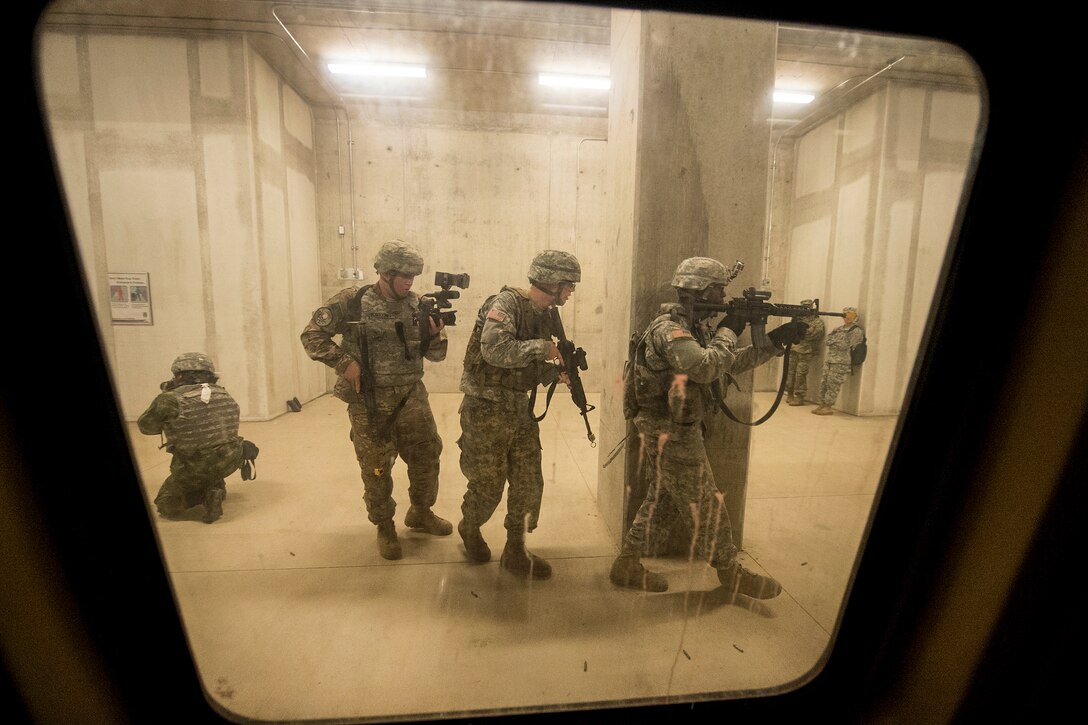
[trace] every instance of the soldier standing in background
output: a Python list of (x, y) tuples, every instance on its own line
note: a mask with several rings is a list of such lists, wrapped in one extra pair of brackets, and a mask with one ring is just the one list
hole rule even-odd
[[(407, 465), (409, 505), (404, 521), (406, 527), (439, 536), (452, 534), (452, 524), (431, 511), (438, 494), (441, 441), (423, 382), (424, 358), (434, 362), (445, 360), (448, 343), (442, 322), (420, 312), (420, 297), (410, 290), (416, 276), (423, 271), (423, 258), (416, 248), (398, 239), (383, 244), (373, 261), (379, 279), (374, 284), (344, 289), (319, 308), (301, 334), (301, 342), (309, 357), (334, 369), (338, 377), (333, 393), (348, 404), (351, 434), (364, 485), (364, 500), (369, 520), (376, 525), (378, 550), (383, 559), (401, 559), (402, 550), (393, 519), (397, 505), (392, 496), (393, 482), (390, 471), (399, 455)], [(332, 338), (342, 336), (339, 345)]]
[[(826, 331), (825, 324), (822, 317), (818, 313), (798, 318), (808, 326), (803, 339), (792, 347), (789, 358), (786, 383), (787, 405), (798, 406), (804, 405), (807, 392), (807, 385), (811, 362), (818, 351)], [(813, 300), (802, 300), (801, 305), (808, 306), (813, 305)]]
[(204, 504), (203, 522), (211, 523), (223, 516), (222, 504), (226, 494), (224, 479), (243, 465), (243, 439), (238, 435), (240, 408), (225, 388), (219, 385), (213, 362), (206, 354), (194, 352), (179, 355), (171, 366), (173, 378), (160, 386), (162, 391), (139, 417), (137, 423), (140, 433), (165, 436), (164, 448), (172, 455), (169, 475), (158, 491), (155, 504), (160, 515), (169, 518), (178, 517), (193, 506)]
[(851, 351), (864, 340), (864, 331), (856, 322), (858, 315), (857, 307), (844, 307), (843, 311), (844, 315), (844, 323), (827, 335), (825, 343), (826, 347), (818, 398), (819, 406), (810, 412), (819, 415), (832, 415), (834, 405), (841, 387), (852, 368)]
[(782, 354), (786, 343), (796, 343), (804, 334), (805, 322), (790, 321), (767, 334), (772, 346), (761, 350), (753, 346), (737, 349), (736, 342), (748, 322), (739, 316), (725, 315), (705, 342), (703, 320), (711, 314), (694, 311), (694, 302), (721, 304), (729, 277), (725, 266), (712, 258), (694, 257), (680, 262), (671, 281), (680, 302), (665, 305), (634, 345), (632, 390), (624, 392), (636, 400), (625, 400), (625, 414), (632, 415), (640, 439), (639, 472), (646, 484), (646, 496), (623, 540), (621, 550), (609, 572), (610, 581), (619, 587), (658, 592), (669, 589), (665, 577), (645, 569), (641, 562), (654, 526), (656, 539), (664, 539), (683, 516), (688, 522), (697, 556), (715, 568), (719, 580), (730, 595), (738, 593), (761, 599), (776, 597), (782, 589), (776, 580), (749, 571), (739, 564), (729, 516), (722, 493), (716, 485), (704, 443), (704, 417), (717, 409), (716, 388), (727, 374), (746, 371)]
[(504, 524), (508, 537), (499, 562), (502, 568), (519, 576), (545, 579), (551, 576), (551, 564), (525, 549), (525, 536), (537, 527), (543, 491), (542, 458), (538, 422), (532, 411), (537, 385), (549, 384), (557, 378), (568, 385), (567, 374), (559, 372), (560, 352), (552, 338), (558, 334), (552, 314), (566, 302), (580, 280), (580, 265), (573, 254), (549, 249), (537, 254), (529, 267), (529, 289), (505, 287), (481, 306), (466, 352), (460, 388), (465, 395), (459, 410), (462, 434), (458, 441), (461, 450), (460, 467), (468, 482), (458, 529), (470, 559), (482, 562), (490, 561), (491, 552), (479, 529), (490, 519), (500, 502), (505, 485), (509, 484)]

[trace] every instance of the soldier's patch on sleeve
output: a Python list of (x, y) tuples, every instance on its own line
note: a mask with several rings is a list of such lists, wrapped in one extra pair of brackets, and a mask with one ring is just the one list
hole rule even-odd
[(677, 329), (672, 332), (672, 339), (683, 338), (693, 338), (692, 334), (689, 330), (683, 329)]
[(500, 310), (491, 307), (487, 314), (487, 319), (489, 319), (498, 322), (502, 322), (506, 320), (506, 314)]
[(314, 312), (313, 317), (313, 322), (317, 325), (323, 327), (330, 325), (333, 320), (333, 314), (330, 308), (326, 307), (321, 307)]

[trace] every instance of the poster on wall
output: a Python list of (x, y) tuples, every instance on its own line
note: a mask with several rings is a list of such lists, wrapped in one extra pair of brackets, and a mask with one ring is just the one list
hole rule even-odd
[(112, 323), (117, 324), (136, 324), (153, 325), (151, 306), (149, 279), (149, 273), (109, 273), (111, 311)]

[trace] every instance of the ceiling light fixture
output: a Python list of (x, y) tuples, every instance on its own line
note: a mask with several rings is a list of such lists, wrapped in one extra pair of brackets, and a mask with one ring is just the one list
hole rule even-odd
[(795, 91), (781, 90), (776, 89), (773, 94), (773, 99), (775, 103), (807, 104), (811, 102), (815, 99), (815, 95), (811, 93)]
[(567, 75), (540, 73), (538, 77), (539, 85), (558, 87), (586, 88), (591, 89), (606, 90), (610, 88), (610, 79), (606, 76), (591, 76)]
[(329, 62), (328, 67), (329, 71), (335, 74), (381, 77), (426, 78), (426, 66), (395, 63), (356, 62)]

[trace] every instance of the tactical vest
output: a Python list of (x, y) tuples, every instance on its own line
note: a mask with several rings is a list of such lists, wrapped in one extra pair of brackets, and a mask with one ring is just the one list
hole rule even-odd
[(638, 410), (657, 416), (671, 418), (674, 422), (687, 425), (703, 419), (709, 404), (713, 402), (710, 386), (686, 380), (682, 387), (677, 383), (677, 376), (663, 352), (656, 349), (652, 342), (656, 334), (663, 325), (671, 321), (687, 324), (672, 314), (661, 314), (651, 323), (641, 341), (636, 344), (633, 359), (634, 374), (633, 378), (635, 399)]
[[(463, 365), (465, 372), (477, 385), (501, 387), (523, 392), (531, 390), (540, 382), (544, 363), (540, 361), (535, 361), (522, 368), (501, 368), (490, 364), (483, 358), (481, 348), (481, 336), (486, 316), (497, 295), (491, 295), (481, 306), (467, 346)], [(518, 306), (515, 335), (517, 340), (545, 339), (550, 341), (552, 334), (550, 319), (534, 306), (525, 290), (504, 286), (499, 294), (509, 291), (514, 293)]]
[(421, 380), (424, 374), (423, 357), (420, 352), (421, 341), (420, 324), (427, 324), (426, 320), (420, 320), (418, 297), (411, 293), (403, 300), (387, 301), (375, 290), (367, 295), (373, 286), (367, 285), (361, 289), (353, 301), (359, 306), (351, 305), (353, 319), (361, 320), (366, 336), (368, 351), (368, 360), (363, 359), (358, 333), (360, 325), (350, 325), (354, 334), (344, 334), (341, 347), (362, 364), (367, 364), (372, 375), (375, 387), (410, 386)]
[[(180, 404), (180, 412), (178, 417), (164, 424), (164, 432), (171, 452), (192, 456), (226, 443), (237, 441), (240, 412), (238, 404), (222, 386), (210, 384), (199, 384), (183, 385), (174, 389)], [(205, 388), (208, 392), (207, 402), (203, 401)]]

